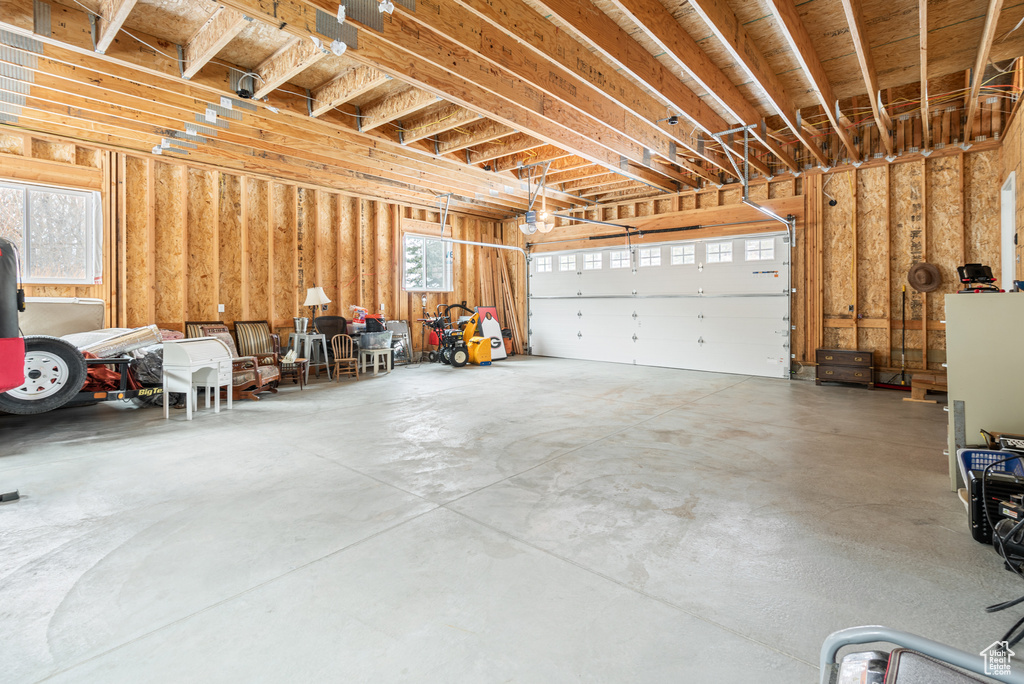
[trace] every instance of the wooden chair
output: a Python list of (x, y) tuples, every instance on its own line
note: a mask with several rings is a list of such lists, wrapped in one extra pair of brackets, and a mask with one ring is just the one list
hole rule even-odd
[(331, 346), (334, 359), (334, 364), (335, 382), (343, 372), (348, 376), (354, 376), (358, 381), (358, 369), (357, 360), (353, 354), (353, 340), (348, 334), (338, 334), (331, 338)]

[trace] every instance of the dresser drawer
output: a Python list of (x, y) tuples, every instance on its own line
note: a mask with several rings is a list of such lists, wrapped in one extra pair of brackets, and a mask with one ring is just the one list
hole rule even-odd
[(852, 366), (864, 368), (871, 368), (873, 365), (873, 356), (872, 352), (864, 352), (853, 350), (840, 350), (818, 349), (816, 352), (816, 361), (818, 365), (841, 366)]
[(870, 368), (866, 368), (846, 366), (822, 366), (817, 367), (816, 379), (823, 381), (864, 383), (872, 383), (872, 376), (873, 372)]

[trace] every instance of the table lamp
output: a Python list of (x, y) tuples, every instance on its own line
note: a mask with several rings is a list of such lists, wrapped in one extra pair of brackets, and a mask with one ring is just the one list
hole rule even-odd
[(322, 305), (326, 311), (326, 305), (330, 303), (331, 301), (324, 292), (323, 288), (318, 286), (307, 289), (307, 294), (304, 306), (310, 307), (312, 312), (312, 327), (314, 332), (318, 332), (316, 325), (316, 311)]

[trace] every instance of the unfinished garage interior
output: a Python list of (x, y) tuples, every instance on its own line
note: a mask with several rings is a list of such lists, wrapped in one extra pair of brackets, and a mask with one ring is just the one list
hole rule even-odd
[(1019, 227), (1024, 225), (1024, 123), (1018, 112), (1024, 81), (1024, 3), (996, 0), (264, 0), (0, 0), (0, 663), (6, 682), (811, 683), (1024, 682), (1024, 533), (1024, 307)]

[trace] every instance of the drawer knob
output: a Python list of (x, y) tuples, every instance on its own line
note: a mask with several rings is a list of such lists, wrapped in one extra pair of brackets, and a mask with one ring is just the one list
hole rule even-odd
[(859, 361), (858, 362), (863, 360), (863, 357), (855, 357), (855, 361)]
[(833, 360), (833, 356), (829, 355), (828, 355), (824, 357), (826, 358), (824, 359), (829, 360)]
[(857, 372), (855, 373), (856, 377), (863, 377), (863, 374), (861, 372)]
[(833, 374), (833, 371), (831, 370), (826, 370), (825, 373), (826, 375), (830, 375)]

